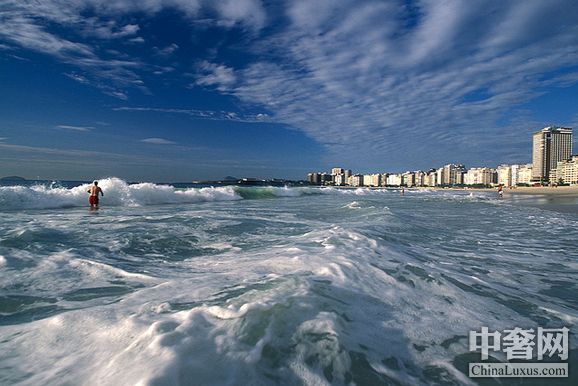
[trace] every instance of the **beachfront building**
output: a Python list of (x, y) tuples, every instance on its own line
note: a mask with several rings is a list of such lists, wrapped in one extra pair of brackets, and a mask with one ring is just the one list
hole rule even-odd
[(339, 186), (345, 185), (346, 180), (345, 179), (344, 174), (345, 170), (342, 168), (332, 168), (331, 171), (332, 181), (334, 185)]
[(382, 173), (381, 176), (381, 185), (379, 185), (383, 187), (387, 186), (387, 179), (389, 174), (387, 173)]
[(346, 185), (347, 181), (344, 174), (336, 174), (338, 175), (334, 175), (334, 182), (335, 186), (342, 186)]
[(532, 181), (533, 171), (533, 164), (526, 164), (524, 165), (517, 165), (516, 185), (530, 185)]
[(437, 178), (437, 171), (434, 169), (433, 169), (428, 172), (427, 173), (425, 180), (425, 186), (428, 186), (432, 187), (436, 186)]
[(401, 174), (389, 174), (387, 178), (387, 186), (401, 186), (403, 182), (403, 179)]
[(500, 165), (497, 169), (497, 173), (498, 183), (508, 187), (508, 186), (527, 185), (531, 184), (532, 180), (532, 164), (514, 164), (512, 165)]
[(464, 175), (466, 172), (464, 165), (460, 164), (447, 164), (437, 170), (436, 185), (441, 186), (447, 186), (460, 185), (464, 183)]
[(381, 185), (381, 174), (368, 174), (363, 176), (363, 184), (364, 186), (377, 187)]
[(350, 177), (350, 185), (355, 187), (359, 187), (364, 186), (364, 176), (360, 174), (355, 174)]
[(344, 169), (342, 168), (332, 168), (331, 173), (332, 175), (337, 176), (335, 175), (340, 175), (344, 174)]
[(403, 185), (408, 186), (406, 187), (411, 187), (415, 186), (415, 174), (412, 172), (408, 172), (410, 171), (403, 173), (402, 176)]
[(572, 129), (551, 126), (543, 129), (533, 134), (533, 181), (541, 182), (549, 179), (551, 170), (556, 168), (558, 162), (570, 158), (572, 151)]
[(513, 185), (512, 180), (512, 167), (515, 165), (509, 165), (503, 164), (499, 166), (498, 166), (496, 172), (497, 170), (497, 179), (498, 185), (502, 185), (506, 187), (509, 187)]
[(518, 172), (521, 165), (514, 164), (510, 166), (511, 174), (511, 178), (510, 176), (511, 182), (511, 186), (516, 186), (518, 183)]
[(415, 186), (417, 187), (421, 187), (426, 186), (426, 173), (422, 171), (415, 171), (414, 174), (415, 182)]
[(440, 186), (443, 185), (444, 177), (444, 169), (443, 167), (436, 169), (436, 179), (435, 177), (436, 182), (436, 186)]
[(321, 173), (317, 172), (310, 172), (312, 173), (308, 173), (307, 180), (310, 184), (315, 185), (321, 185)]
[(479, 185), (488, 186), (494, 184), (494, 175), (496, 174), (495, 170), (490, 168), (484, 167), (478, 168), (470, 168), (467, 172), (464, 177), (464, 185)]
[(565, 184), (571, 184), (573, 185), (578, 184), (578, 155), (574, 155), (566, 160), (558, 161), (556, 169), (552, 170), (551, 177), (551, 183), (557, 183), (561, 182)]
[(332, 175), (328, 173), (321, 173), (320, 177), (321, 179), (321, 185), (332, 185), (334, 184), (334, 180)]

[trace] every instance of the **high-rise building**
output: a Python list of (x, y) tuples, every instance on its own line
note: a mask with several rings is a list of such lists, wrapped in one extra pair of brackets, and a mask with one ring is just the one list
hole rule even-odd
[(448, 164), (437, 170), (436, 184), (441, 186), (460, 185), (464, 183), (463, 177), (466, 171), (464, 165), (458, 164)]
[(402, 174), (403, 181), (403, 184), (408, 187), (411, 187), (415, 186), (415, 174), (412, 172), (408, 171)]
[(387, 186), (387, 179), (389, 174), (387, 173), (382, 173), (381, 176), (381, 182), (380, 186)]
[(403, 179), (402, 174), (389, 174), (387, 177), (387, 185), (390, 186), (401, 186), (403, 182)]
[(346, 181), (345, 173), (345, 169), (341, 168), (332, 168), (331, 173), (333, 184), (338, 186), (345, 185)]
[(368, 174), (363, 176), (363, 185), (366, 186), (377, 187), (381, 185), (381, 174)]
[(532, 176), (534, 181), (544, 181), (549, 179), (551, 170), (556, 168), (558, 162), (569, 158), (572, 153), (572, 129), (551, 126), (543, 129), (533, 134), (533, 174)]
[(425, 185), (428, 186), (432, 186), (430, 187), (436, 186), (437, 176), (437, 171), (434, 169), (432, 169), (427, 172), (426, 182)]
[(512, 180), (512, 169), (514, 165), (508, 165), (504, 164), (497, 167), (497, 172), (498, 184), (504, 186), (509, 187), (513, 185)]
[(444, 167), (441, 167), (436, 170), (436, 186), (439, 186), (444, 185)]
[(346, 182), (347, 182), (345, 177), (344, 174), (337, 174), (339, 175), (334, 175), (334, 184), (337, 186), (342, 186), (346, 184)]
[(310, 174), (309, 172), (307, 179), (310, 184), (317, 185), (321, 185), (321, 173), (315, 172), (311, 172)]
[(351, 176), (351, 181), (350, 185), (355, 187), (364, 186), (364, 176), (360, 174), (356, 174)]
[(526, 164), (524, 165), (518, 165), (516, 183), (516, 185), (525, 184), (531, 184), (532, 178), (533, 172), (532, 174), (533, 165), (531, 164)]
[(426, 178), (427, 176), (425, 172), (420, 170), (421, 171), (416, 171), (414, 172), (415, 180), (415, 186), (420, 187), (426, 186)]
[(493, 169), (485, 167), (478, 168), (470, 168), (467, 172), (464, 177), (464, 185), (482, 185), (486, 186), (490, 185), (494, 183), (496, 171)]
[(342, 168), (332, 168), (331, 173), (331, 175), (337, 175), (344, 174), (344, 169)]
[(333, 185), (334, 183), (334, 181), (333, 176), (327, 173), (321, 173), (320, 176), (321, 181), (321, 185)]

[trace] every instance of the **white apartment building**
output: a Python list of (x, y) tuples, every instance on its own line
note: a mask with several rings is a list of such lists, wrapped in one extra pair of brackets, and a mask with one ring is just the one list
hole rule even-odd
[(363, 176), (363, 184), (364, 186), (377, 187), (381, 185), (381, 174), (368, 174)]
[(356, 187), (364, 186), (364, 176), (359, 174), (355, 174), (350, 177), (351, 179), (350, 185)]
[(553, 169), (551, 182), (558, 183), (560, 180), (564, 183), (573, 185), (578, 184), (578, 155), (574, 155), (568, 159), (558, 162), (556, 169)]
[(334, 182), (336, 186), (341, 186), (346, 185), (347, 182), (344, 174), (336, 174), (338, 175), (334, 175)]
[(490, 185), (494, 183), (495, 170), (490, 168), (484, 167), (478, 168), (472, 168), (468, 170), (464, 177), (464, 185)]
[(466, 171), (464, 165), (458, 164), (447, 164), (437, 170), (436, 185), (448, 186), (451, 185), (459, 185), (464, 183), (464, 175)]
[(430, 187), (436, 186), (437, 178), (437, 173), (435, 170), (431, 170), (433, 171), (428, 172), (425, 179), (425, 186), (432, 186)]
[(427, 176), (425, 172), (421, 171), (416, 171), (414, 172), (415, 180), (415, 186), (420, 187), (426, 186), (426, 178)]
[(523, 165), (517, 165), (518, 167), (517, 169), (516, 184), (526, 184), (530, 185), (532, 183), (533, 169), (533, 164), (527, 164)]
[(390, 186), (401, 186), (403, 182), (403, 179), (401, 174), (389, 174), (387, 178), (387, 185)]
[(502, 185), (506, 187), (509, 187), (513, 185), (512, 180), (512, 166), (514, 165), (508, 165), (505, 164), (498, 166), (496, 170), (497, 172), (497, 181), (499, 185)]
[(387, 179), (389, 174), (387, 173), (382, 173), (381, 176), (381, 185), (379, 186), (387, 186)]
[(402, 174), (402, 180), (404, 185), (408, 187), (411, 187), (415, 186), (415, 174), (412, 172), (406, 172)]

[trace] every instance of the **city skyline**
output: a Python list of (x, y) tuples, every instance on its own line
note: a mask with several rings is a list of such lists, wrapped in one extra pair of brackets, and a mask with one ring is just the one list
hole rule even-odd
[(311, 169), (325, 169), (342, 162), (357, 170), (416, 170), (454, 162), (472, 165), (530, 162), (527, 152), (533, 141), (525, 134), (550, 125), (577, 127), (578, 117), (578, 4), (566, 1), (489, 2), (373, 1), (293, 1), (272, 3), (255, 0), (221, 1), (152, 0), (144, 2), (103, 0), (23, 2), (10, 0), (0, 5), (0, 81), (3, 91), (0, 109), (0, 176), (17, 175), (33, 179), (87, 179), (115, 176), (128, 180), (165, 182), (221, 179), (226, 176), (301, 179)]
[(307, 181), (314, 185), (355, 186), (410, 186), (451, 186), (474, 185), (492, 186), (496, 185), (505, 186), (527, 185), (534, 184), (578, 184), (578, 155), (573, 153), (573, 129), (566, 127), (549, 126), (532, 133), (533, 145), (531, 151), (532, 162), (524, 164), (502, 163), (495, 167), (477, 166), (466, 168), (464, 164), (450, 163), (442, 166), (416, 170), (407, 169), (403, 172), (385, 172), (353, 173), (351, 169), (333, 167), (330, 173), (317, 171), (308, 173)]

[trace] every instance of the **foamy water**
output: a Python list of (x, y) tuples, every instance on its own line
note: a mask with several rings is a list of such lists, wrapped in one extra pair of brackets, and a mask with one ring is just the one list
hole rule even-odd
[[(100, 212), (88, 212), (86, 188), (0, 187), (0, 384), (172, 385), (341, 384), (476, 384), (464, 373), (474, 354), (468, 352), (467, 333), (486, 325), (493, 329), (575, 326), (578, 316), (577, 263), (578, 215), (518, 206), (489, 194), (408, 190), (403, 197), (395, 190), (230, 187), (178, 189), (146, 183), (129, 185), (117, 178), (100, 182), (105, 194)], [(570, 368), (576, 368), (576, 337), (572, 334)], [(576, 377), (558, 383), (572, 384)], [(503, 379), (503, 385), (518, 381)]]

